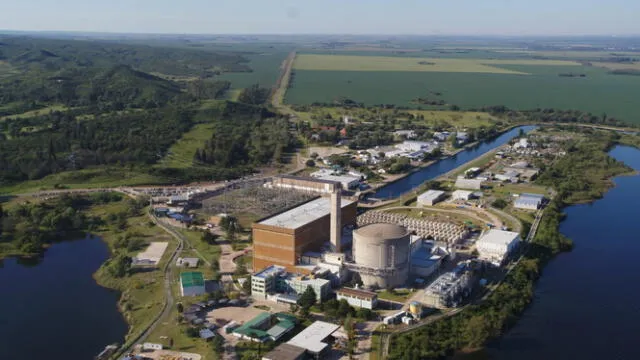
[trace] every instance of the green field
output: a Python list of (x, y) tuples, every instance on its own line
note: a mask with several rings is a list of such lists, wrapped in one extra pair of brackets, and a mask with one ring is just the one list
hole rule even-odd
[(193, 157), (197, 148), (202, 148), (205, 141), (210, 139), (212, 134), (214, 125), (210, 123), (194, 125), (192, 129), (184, 134), (177, 142), (172, 145), (166, 155), (159, 164), (161, 166), (176, 168), (182, 168), (191, 167), (193, 164)]
[(52, 189), (57, 185), (62, 185), (68, 188), (94, 188), (156, 184), (166, 183), (172, 181), (169, 179), (160, 178), (147, 173), (144, 169), (135, 170), (128, 167), (105, 167), (101, 168), (95, 168), (72, 171), (67, 171), (50, 175), (38, 180), (30, 180), (7, 186), (0, 186), (0, 193), (7, 194), (15, 194), (35, 192), (35, 191)]
[(257, 83), (264, 87), (270, 88), (275, 84), (280, 73), (280, 66), (287, 56), (289, 52), (276, 51), (271, 53), (265, 53), (245, 56), (251, 61), (247, 64), (252, 68), (253, 72), (225, 73), (216, 78), (220, 80), (227, 80), (231, 82), (232, 89), (239, 89), (247, 87)]
[[(296, 70), (293, 86), (286, 94), (286, 103), (293, 104), (332, 103), (336, 98), (345, 97), (366, 105), (393, 104), (400, 106), (419, 107), (411, 101), (417, 97), (429, 97), (437, 100), (442, 99), (448, 104), (454, 104), (466, 109), (497, 105), (505, 105), (511, 108), (522, 110), (541, 108), (573, 109), (591, 112), (598, 115), (605, 113), (609, 116), (630, 122), (640, 122), (640, 104), (637, 100), (640, 78), (636, 76), (610, 75), (606, 69), (582, 66), (499, 65), (504, 69), (531, 74), (527, 76), (506, 74), (388, 71), (334, 71)], [(586, 74), (586, 78), (562, 77), (557, 75), (566, 72)], [(440, 92), (441, 96), (433, 97), (432, 92)]]
[(480, 59), (454, 59), (402, 57), (366, 56), (327, 55), (305, 54), (298, 55), (294, 63), (294, 69), (301, 70), (346, 71), (400, 71), (423, 72), (452, 72), (475, 73), (514, 74), (524, 75), (528, 73), (502, 68), (503, 65), (527, 65), (550, 66), (579, 66), (577, 62), (557, 60)]

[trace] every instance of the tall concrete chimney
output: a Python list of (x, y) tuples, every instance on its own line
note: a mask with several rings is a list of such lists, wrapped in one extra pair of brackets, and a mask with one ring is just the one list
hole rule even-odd
[(330, 225), (330, 241), (335, 252), (341, 252), (341, 234), (342, 230), (341, 221), (341, 187), (338, 183), (336, 187), (331, 194), (331, 202)]

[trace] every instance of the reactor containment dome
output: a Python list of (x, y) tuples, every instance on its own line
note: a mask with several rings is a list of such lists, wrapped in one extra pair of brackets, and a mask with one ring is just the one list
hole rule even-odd
[(393, 224), (377, 223), (360, 227), (353, 232), (353, 256), (355, 264), (351, 266), (352, 270), (359, 273), (365, 287), (374, 288), (393, 288), (403, 285), (408, 279), (409, 271), (410, 233), (405, 227)]

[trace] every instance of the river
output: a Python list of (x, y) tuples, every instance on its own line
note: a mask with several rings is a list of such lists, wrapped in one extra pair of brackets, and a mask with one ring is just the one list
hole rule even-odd
[(98, 237), (55, 243), (38, 262), (25, 262), (13, 257), (0, 261), (0, 359), (91, 359), (96, 355), (109, 343), (122, 343), (128, 327), (117, 308), (119, 294), (97, 285), (92, 275), (109, 256), (107, 245)]
[(537, 126), (521, 126), (512, 129), (491, 140), (486, 141), (470, 148), (462, 151), (454, 156), (441, 160), (429, 166), (419, 170), (397, 181), (378, 189), (371, 197), (379, 199), (387, 199), (400, 196), (427, 181), (435, 178), (446, 173), (495, 149), (498, 147), (507, 143), (512, 139), (516, 137), (521, 129), (526, 132), (533, 130)]
[[(577, 205), (564, 209), (568, 216), (559, 229), (574, 241), (574, 249), (568, 253), (560, 254), (546, 266), (535, 290), (535, 299), (514, 328), (495, 344), (491, 345), (487, 351), (491, 359), (500, 360), (577, 359), (582, 360), (623, 359), (640, 359), (640, 347), (637, 342), (640, 331), (640, 286), (640, 260), (640, 213), (637, 207), (640, 202), (640, 175), (615, 178), (615, 186), (603, 198), (591, 204)], [(618, 146), (611, 151), (611, 156), (640, 171), (640, 149)]]

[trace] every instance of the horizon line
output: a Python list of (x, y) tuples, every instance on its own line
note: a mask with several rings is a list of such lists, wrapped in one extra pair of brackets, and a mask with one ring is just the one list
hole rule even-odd
[(469, 37), (473, 38), (490, 37), (503, 37), (520, 38), (543, 37), (552, 37), (556, 38), (561, 37), (573, 38), (596, 37), (608, 37), (615, 38), (640, 37), (640, 33), (634, 34), (589, 33), (575, 34), (564, 34), (560, 33), (548, 34), (501, 34), (489, 33), (485, 34), (443, 33), (439, 34), (433, 33), (426, 34), (410, 33), (399, 33), (395, 34), (385, 33), (282, 33), (235, 33), (231, 32), (213, 33), (186, 32), (182, 33), (176, 32), (129, 32), (109, 31), (87, 30), (24, 30), (0, 29), (0, 34), (18, 33), (35, 34), (55, 34), (53, 33), (68, 34), (103, 35), (136, 35), (159, 36), (165, 35), (184, 36), (290, 36), (367, 36), (374, 37), (378, 36), (411, 37)]

